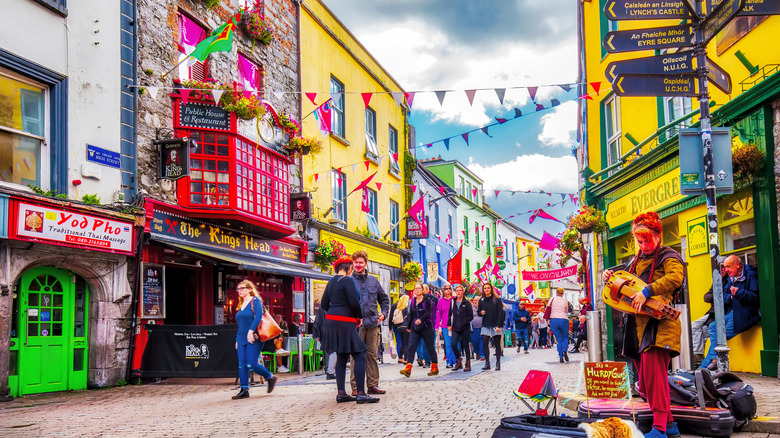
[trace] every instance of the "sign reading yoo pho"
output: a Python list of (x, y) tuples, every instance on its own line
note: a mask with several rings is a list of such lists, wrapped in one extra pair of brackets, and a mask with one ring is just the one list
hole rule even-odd
[(625, 362), (585, 362), (584, 367), (586, 393), (588, 398), (601, 398), (620, 399), (627, 398), (627, 390), (629, 385), (625, 385), (626, 379), (626, 375)]
[(85, 247), (90, 249), (129, 254), (133, 254), (133, 246), (134, 236), (133, 223), (90, 216), (59, 209), (27, 204), (20, 201), (17, 212), (15, 236), (23, 240), (46, 241), (60, 243), (69, 246)]

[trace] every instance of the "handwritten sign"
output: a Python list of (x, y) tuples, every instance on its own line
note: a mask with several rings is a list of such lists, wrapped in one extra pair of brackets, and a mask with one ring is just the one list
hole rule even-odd
[(142, 307), (141, 318), (165, 318), (165, 300), (164, 277), (164, 267), (160, 265), (144, 263), (143, 269), (142, 298)]
[(15, 237), (23, 240), (44, 241), (54, 242), (69, 246), (85, 247), (90, 249), (129, 254), (133, 254), (133, 223), (86, 215), (64, 210), (28, 204), (20, 202), (17, 215)]
[(586, 393), (588, 398), (601, 398), (620, 399), (627, 398), (627, 387), (624, 385), (626, 373), (625, 362), (585, 362), (584, 366)]
[(180, 105), (180, 125), (201, 128), (221, 130), (230, 130), (230, 113), (218, 106), (212, 105), (207, 105), (192, 103), (188, 103)]

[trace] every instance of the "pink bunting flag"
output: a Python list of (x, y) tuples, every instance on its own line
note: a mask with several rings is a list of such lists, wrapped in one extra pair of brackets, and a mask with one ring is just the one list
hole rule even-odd
[(362, 98), (364, 102), (366, 108), (368, 108), (370, 101), (373, 95), (373, 93), (369, 93), (361, 93)]
[(188, 102), (189, 97), (191, 90), (189, 89), (181, 88), (183, 89), (179, 89), (179, 91), (181, 98), (181, 103), (186, 105)]
[(494, 190), (495, 196), (496, 197), (498, 197), (499, 193), (502, 191), (500, 190)]
[(392, 154), (393, 159), (395, 163), (398, 163), (399, 154), (397, 153), (393, 153), (395, 154)]
[(408, 93), (404, 93), (407, 103), (411, 109), (412, 106), (415, 95), (415, 92), (406, 92)]
[(242, 90), (242, 95), (243, 93), (244, 98), (249, 99), (251, 99), (253, 92), (252, 90)]
[(591, 82), (590, 85), (596, 93), (598, 97), (598, 95), (599, 95), (601, 83), (599, 82)]
[(483, 246), (484, 244), (484, 240), (480, 240), (480, 245)]
[(370, 213), (370, 206), (368, 188), (364, 188), (362, 194), (361, 211), (366, 213)]
[(381, 191), (381, 188), (383, 183), (376, 182), (376, 184), (375, 182), (378, 191)]
[(473, 197), (476, 197), (477, 193), (477, 189), (472, 189), (472, 193)]
[(538, 89), (538, 87), (528, 87), (527, 89), (529, 93), (530, 97), (532, 101), (535, 101), (535, 97)]
[(461, 135), (465, 141), (468, 147), (469, 144), (469, 139), (468, 141), (469, 132), (461, 134)]
[(432, 147), (432, 143), (428, 143), (428, 144), (424, 145), (429, 148)]
[(536, 111), (540, 111), (545, 109), (545, 107), (541, 104), (536, 104)]
[(484, 232), (485, 225), (481, 225), (481, 230), (483, 230)]
[(370, 162), (369, 160), (365, 160), (364, 162), (365, 168), (366, 166), (366, 171), (368, 171), (370, 166)]
[(538, 246), (542, 249), (550, 251), (554, 250), (559, 240), (554, 236), (546, 231), (544, 231), (542, 238)]
[(476, 90), (474, 89), (470, 89), (472, 90), (465, 90), (466, 95), (469, 101), (470, 105), (473, 105), (473, 101), (475, 96)]
[(417, 186), (415, 185), (410, 185), (410, 187), (413, 195), (416, 191)]
[(316, 102), (316, 97), (317, 93), (313, 93), (307, 92), (305, 94), (310, 101), (311, 101), (313, 105), (317, 105)]
[(467, 231), (463, 230), (461, 231), (464, 236), (465, 236), (466, 232)]
[(582, 96), (580, 96), (581, 99), (592, 100), (593, 100), (593, 98), (590, 94), (586, 94)]
[(443, 197), (445, 194), (445, 187), (439, 186), (438, 188), (440, 192), (440, 193)]

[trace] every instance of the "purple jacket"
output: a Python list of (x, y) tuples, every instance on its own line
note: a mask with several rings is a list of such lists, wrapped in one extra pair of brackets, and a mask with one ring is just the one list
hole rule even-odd
[(448, 325), (449, 315), (451, 304), (451, 299), (446, 299), (442, 297), (438, 301), (437, 305), (435, 318), (434, 323), (434, 329), (438, 329), (447, 330)]

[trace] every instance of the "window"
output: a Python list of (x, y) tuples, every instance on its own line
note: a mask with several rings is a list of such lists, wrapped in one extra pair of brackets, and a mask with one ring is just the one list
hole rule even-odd
[(379, 154), (376, 141), (376, 112), (368, 106), (365, 111), (365, 126), (366, 148), (366, 156), (373, 161), (377, 162), (379, 158)]
[(345, 90), (344, 85), (335, 78), (331, 77), (330, 90), (330, 94), (332, 99), (330, 107), (332, 119), (331, 123), (332, 133), (343, 138), (345, 137), (345, 113), (344, 96)]
[(179, 65), (179, 79), (184, 80), (195, 80), (202, 81), (206, 79), (207, 75), (207, 67), (205, 61), (199, 61), (194, 58), (189, 58), (186, 62), (182, 62), (189, 54), (193, 52), (196, 46), (207, 37), (207, 33), (205, 29), (198, 24), (192, 19), (180, 12), (178, 15), (179, 23), (178, 48), (179, 53), (178, 57)]
[(747, 34), (760, 23), (765, 20), (768, 16), (737, 16), (726, 25), (723, 29), (716, 37), (718, 55), (722, 55), (726, 50)]
[(471, 273), (470, 270), (470, 260), (466, 259), (466, 278), (469, 278)]
[(49, 188), (49, 154), (42, 147), (47, 137), (46, 100), (48, 89), (42, 85), (0, 68), (0, 181), (24, 185), (32, 185), (44, 188)]
[(378, 226), (377, 205), (377, 192), (369, 188), (366, 188), (366, 193), (369, 211), (367, 214), (367, 224), (368, 230), (372, 237), (379, 238), (381, 237), (381, 233)]
[(391, 172), (397, 175), (400, 171), (400, 167), (397, 160), (393, 158), (398, 152), (398, 131), (391, 125), (389, 125), (388, 134), (389, 155), (391, 156), (389, 168)]
[(346, 177), (345, 173), (334, 169), (331, 173), (332, 197), (332, 206), (333, 204), (332, 218), (343, 221), (345, 225), (339, 225), (343, 228), (346, 228), (347, 216), (347, 202), (339, 202), (347, 196), (346, 185)]
[(451, 245), (452, 244), (453, 234), (453, 228), (452, 215), (451, 211), (449, 212), (448, 213), (448, 235), (447, 235), (450, 240)]
[[(665, 125), (684, 116), (692, 111), (692, 99), (689, 97), (664, 97), (664, 111)], [(690, 126), (691, 123), (689, 119), (670, 129), (663, 133), (660, 140), (662, 142), (677, 137), (680, 129)]]
[(239, 84), (246, 90), (255, 92), (260, 90), (261, 79), (260, 68), (257, 64), (245, 57), (239, 52), (237, 64)]
[(464, 243), (468, 246), (470, 241), (469, 224), (468, 217), (464, 216), (464, 229), (463, 227), (464, 233)]
[(475, 245), (478, 250), (480, 247), (480, 228), (478, 223), (476, 221), (475, 224)]
[[(752, 193), (748, 192), (740, 195), (728, 197), (725, 201), (722, 200), (718, 210), (721, 215), (720, 222), (720, 227), (722, 247), (720, 251), (724, 254), (756, 246), (755, 233), (755, 229)], [(725, 209), (723, 205), (725, 202)]]
[(390, 219), (392, 230), (390, 234), (392, 241), (399, 242), (399, 228), (398, 224), (399, 220), (399, 205), (397, 202), (390, 200)]
[(618, 162), (622, 154), (621, 142), (620, 111), (618, 98), (613, 96), (605, 102), (604, 107), (605, 112), (604, 117), (606, 128), (607, 152), (608, 166)]
[(486, 251), (489, 256), (491, 251), (490, 233), (489, 229), (487, 230), (486, 231)]
[(461, 196), (466, 197), (466, 189), (465, 182), (464, 178), (459, 176), (458, 178), (459, 182), (458, 187), (460, 188), (460, 192)]
[(440, 234), (439, 229), (440, 220), (439, 211), (439, 205), (437, 204), (433, 207), (435, 207), (434, 212), (434, 235), (438, 235)]

